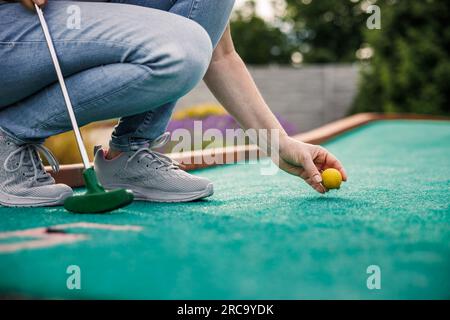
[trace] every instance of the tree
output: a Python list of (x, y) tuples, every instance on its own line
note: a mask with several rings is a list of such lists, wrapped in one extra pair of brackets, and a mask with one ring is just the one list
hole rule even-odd
[(304, 58), (304, 63), (328, 63), (351, 62), (356, 60), (355, 54), (363, 42), (363, 28), (367, 16), (361, 7), (361, 3), (348, 0), (286, 0), (286, 13), (274, 23), (270, 24), (257, 16), (255, 12), (255, 1), (247, 1), (243, 9), (238, 10), (232, 22), (232, 32), (237, 49), (246, 62), (260, 64), (272, 62), (286, 64), (291, 63), (291, 54), (300, 50)]
[[(231, 27), (232, 34), (237, 51), (244, 61), (250, 64), (263, 64), (274, 63), (285, 64), (290, 63), (290, 55), (294, 51), (293, 46), (290, 42), (287, 34), (283, 33), (279, 28), (266, 22), (256, 14), (254, 1), (248, 1), (245, 8), (237, 12), (232, 20)], [(243, 14), (245, 10), (247, 13)]]
[(360, 1), (340, 0), (286, 0), (288, 8), (285, 20), (292, 25), (297, 44), (303, 54), (306, 63), (325, 63), (352, 62), (356, 60), (355, 52), (361, 47), (363, 40), (363, 30), (367, 16)]
[[(273, 62), (280, 63), (291, 63), (291, 53), (298, 51), (303, 53), (303, 63), (348, 63), (363, 59), (361, 66), (362, 71), (358, 94), (354, 104), (354, 111), (401, 112), (409, 112), (433, 114), (450, 114), (450, 24), (450, 1), (442, 0), (411, 1), (403, 0), (286, 0), (287, 12), (281, 20), (285, 23), (281, 29), (278, 24), (272, 25), (258, 18), (254, 12), (246, 16), (238, 13), (232, 27), (237, 49), (247, 62), (260, 64)], [(369, 30), (367, 26), (369, 15), (365, 11), (370, 4), (375, 4), (381, 8), (381, 29)]]
[(374, 51), (374, 57), (362, 68), (362, 76), (359, 93), (355, 102), (354, 111), (405, 112), (432, 114), (450, 114), (450, 28), (448, 22), (450, 18), (450, 2), (441, 0), (415, 1), (400, 0), (396, 1), (383, 0), (376, 3), (381, 7), (382, 21), (380, 30), (366, 30), (365, 35), (367, 43)]

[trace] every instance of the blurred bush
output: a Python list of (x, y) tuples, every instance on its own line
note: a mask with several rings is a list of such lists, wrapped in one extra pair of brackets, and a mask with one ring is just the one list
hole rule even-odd
[[(270, 22), (264, 21), (255, 14), (255, 1), (248, 0), (242, 8), (235, 13), (232, 23), (232, 31), (237, 50), (247, 63), (262, 64), (277, 63), (281, 64), (322, 63), (348, 63), (361, 62), (361, 77), (359, 92), (353, 106), (353, 112), (404, 112), (448, 115), (450, 111), (450, 63), (449, 59), (450, 45), (450, 0), (409, 1), (401, 0), (272, 0), (275, 16)], [(381, 30), (368, 30), (366, 22), (370, 15), (365, 12), (372, 3), (381, 7)], [(283, 11), (275, 9), (283, 4)]]
[(366, 30), (367, 46), (373, 50), (373, 58), (362, 64), (362, 76), (359, 92), (354, 105), (354, 112), (368, 111), (385, 112), (406, 112), (430, 114), (450, 114), (450, 62), (449, 58), (450, 46), (450, 1), (393, 1), (383, 0), (376, 3), (381, 6), (382, 30)]
[(364, 10), (366, 1), (352, 0), (286, 0), (287, 6), (287, 10), (283, 19), (290, 27), (291, 37), (295, 40), (295, 44), (304, 57), (304, 63), (331, 63), (352, 62), (356, 60), (355, 54), (363, 42), (363, 30), (367, 16)]
[[(236, 129), (240, 128), (239, 124), (228, 114), (222, 106), (215, 104), (201, 104), (180, 110), (175, 112), (168, 126), (167, 131), (172, 133), (178, 129), (184, 129), (188, 130), (192, 138), (191, 145), (191, 150), (202, 149), (209, 147), (222, 147), (226, 146), (225, 141), (204, 141), (203, 136), (204, 132), (210, 129), (217, 129), (222, 133), (224, 138), (227, 129)], [(55, 155), (61, 164), (68, 164), (81, 163), (81, 158), (79, 154), (74, 134), (72, 131), (51, 137), (44, 143)], [(112, 120), (108, 121), (96, 122), (81, 128), (82, 135), (91, 161), (93, 160), (93, 149), (95, 145), (102, 145), (107, 148), (110, 137), (117, 120)], [(298, 133), (298, 127), (282, 117), (277, 117), (288, 134), (292, 135)], [(178, 144), (178, 141), (169, 141), (167, 145), (157, 150), (158, 152), (168, 153), (172, 152), (174, 146)], [(201, 132), (194, 132), (194, 125), (195, 121), (201, 121)], [(200, 145), (196, 145), (195, 141), (200, 141)]]
[[(45, 144), (54, 154), (60, 163), (61, 164), (68, 164), (81, 163), (81, 159), (76, 142), (73, 131), (71, 131), (51, 137), (46, 140)], [(93, 161), (93, 150), (95, 145), (102, 145), (107, 147), (113, 128), (117, 122), (116, 120), (96, 122), (80, 128), (90, 160)]]
[(209, 116), (216, 116), (214, 115), (220, 116), (228, 114), (226, 110), (220, 105), (214, 104), (200, 104), (202, 105), (197, 105), (182, 109), (175, 112), (174, 113), (171, 121), (182, 121), (189, 118), (194, 119), (203, 119)]
[[(225, 111), (222, 106), (213, 104), (203, 104), (201, 105), (196, 105), (176, 112), (168, 126), (167, 131), (172, 133), (178, 129), (185, 129), (189, 131), (192, 139), (191, 144), (191, 149), (194, 150), (216, 147), (226, 147), (226, 141), (208, 141), (203, 139), (203, 134), (210, 129), (218, 129), (225, 139), (227, 129), (239, 129), (240, 125), (234, 120), (234, 118)], [(299, 132), (297, 126), (279, 116), (277, 116), (283, 127), (289, 135), (293, 135)], [(177, 141), (170, 141), (167, 145), (157, 151), (166, 153), (170, 153), (179, 142)], [(194, 129), (196, 121), (201, 121), (201, 131), (197, 133)], [(200, 141), (200, 145), (196, 145), (196, 141)]]
[[(363, 42), (363, 27), (367, 18), (360, 0), (347, 0), (343, 1), (329, 0), (278, 0), (272, 1), (274, 17), (269, 23), (256, 15), (256, 0), (247, 0), (243, 6), (235, 12), (231, 23), (234, 42), (237, 50), (245, 62), (252, 64), (261, 64), (276, 63), (280, 64), (352, 62), (356, 60), (355, 54)], [(298, 55), (302, 60), (296, 62)]]
[(269, 23), (256, 15), (255, 1), (247, 1), (242, 9), (235, 11), (231, 24), (231, 30), (234, 43), (237, 51), (245, 62), (251, 64), (256, 65), (273, 63), (284, 64), (289, 64), (291, 61), (291, 55), (296, 49), (295, 45), (286, 33), (281, 30), (280, 26)]

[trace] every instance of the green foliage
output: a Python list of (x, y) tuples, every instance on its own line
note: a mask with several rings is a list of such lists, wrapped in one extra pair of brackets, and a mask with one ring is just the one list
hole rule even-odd
[(381, 6), (382, 18), (381, 30), (367, 30), (365, 35), (368, 43), (374, 50), (374, 58), (362, 67), (362, 76), (359, 93), (355, 102), (354, 111), (403, 112), (434, 114), (450, 114), (450, 63), (449, 59), (450, 39), (450, 28), (448, 22), (450, 18), (450, 2), (442, 0), (412, 1), (401, 0), (395, 1), (384, 0), (376, 3)]
[(293, 46), (288, 39), (288, 35), (284, 33), (277, 27), (271, 25), (256, 15), (252, 2), (248, 2), (247, 8), (252, 10), (249, 16), (244, 16), (239, 10), (232, 21), (231, 28), (236, 49), (245, 62), (252, 64), (263, 64), (274, 63), (285, 64), (290, 63), (290, 57), (293, 50)]
[[(305, 63), (352, 62), (356, 60), (355, 54), (363, 42), (363, 27), (368, 16), (361, 10), (360, 3), (355, 3), (349, 0), (313, 0), (307, 5), (308, 1), (298, 0), (286, 0), (287, 10), (285, 15), (279, 18), (275, 25), (267, 23), (256, 15), (254, 9), (255, 1), (248, 1), (244, 9), (238, 12), (232, 22), (232, 31), (237, 50), (246, 62), (256, 64), (276, 63), (287, 64), (291, 62), (290, 57), (293, 52), (299, 51), (303, 54)], [(281, 31), (281, 24), (288, 32)], [(243, 14), (246, 10), (251, 12), (247, 15)]]
[[(361, 77), (359, 92), (354, 104), (354, 112), (372, 111), (377, 112), (408, 112), (432, 114), (450, 114), (450, 62), (449, 58), (450, 46), (450, 0), (423, 0), (419, 1), (395, 0), (286, 0), (287, 13), (274, 24), (270, 24), (257, 17), (254, 12), (248, 15), (238, 13), (232, 24), (232, 30), (237, 49), (246, 62), (254, 64), (263, 64), (272, 63), (289, 64), (292, 52), (301, 51), (304, 63), (349, 63), (357, 61), (356, 52), (363, 46), (373, 49), (373, 56), (361, 63)], [(366, 23), (369, 16), (362, 8), (372, 2), (381, 8), (381, 30), (368, 30)]]
[(355, 61), (355, 53), (360, 47), (363, 41), (363, 27), (368, 16), (361, 10), (361, 3), (348, 0), (313, 0), (309, 1), (299, 0), (286, 0), (288, 7), (286, 19), (293, 27), (296, 39), (304, 56), (306, 63), (350, 62)]

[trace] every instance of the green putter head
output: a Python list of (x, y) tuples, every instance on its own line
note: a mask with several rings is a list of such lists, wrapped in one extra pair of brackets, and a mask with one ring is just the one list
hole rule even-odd
[(65, 209), (71, 212), (78, 213), (106, 213), (126, 206), (132, 202), (134, 198), (132, 192), (124, 189), (118, 189), (110, 191), (106, 191), (100, 184), (97, 179), (97, 177), (93, 168), (88, 168), (83, 173), (83, 177), (87, 191), (85, 194), (77, 195), (67, 198), (64, 203)]

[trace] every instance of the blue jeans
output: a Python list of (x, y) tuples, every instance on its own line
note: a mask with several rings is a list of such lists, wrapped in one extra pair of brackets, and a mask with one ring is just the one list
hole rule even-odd
[[(50, 0), (44, 11), (57, 51), (77, 118), (80, 125), (106, 119), (121, 118), (112, 135), (110, 146), (121, 151), (134, 150), (147, 145), (165, 131), (177, 99), (189, 92), (203, 77), (209, 65), (213, 49), (217, 44), (227, 24), (234, 0), (120, 0), (108, 2), (79, 2)], [(60, 88), (37, 16), (23, 8), (20, 4), (0, 4), (0, 128), (22, 142), (40, 142), (50, 136), (70, 130), (70, 123)], [(73, 11), (68, 7), (74, 5), (80, 7), (80, 28), (68, 27)]]

